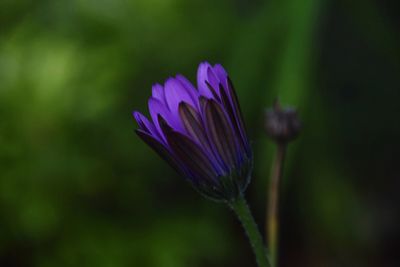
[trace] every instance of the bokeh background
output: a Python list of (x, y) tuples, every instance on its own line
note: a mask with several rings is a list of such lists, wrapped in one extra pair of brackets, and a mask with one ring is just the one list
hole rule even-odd
[(135, 125), (131, 115), (133, 109), (145, 110), (152, 83), (162, 82), (170, 75), (181, 72), (194, 82), (198, 63), (204, 60), (223, 63), (236, 86), (255, 152), (255, 173), (247, 195), (261, 229), (264, 223), (265, 195), (274, 149), (263, 133), (263, 112), (278, 96), (283, 104), (298, 107), (304, 125), (301, 137), (290, 146), (281, 196), (281, 237), (280, 266), (316, 267), (327, 266), (399, 266), (400, 228), (399, 195), (400, 107), (400, 8), (398, 0), (270, 0), (234, 1), (190, 0), (1, 0), (0, 5), (0, 267), (100, 266), (177, 267), (255, 266), (251, 250), (233, 214), (222, 205), (205, 200), (196, 193), (146, 146), (134, 134)]

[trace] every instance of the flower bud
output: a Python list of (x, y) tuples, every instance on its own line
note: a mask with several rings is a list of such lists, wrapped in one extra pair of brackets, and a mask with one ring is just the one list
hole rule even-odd
[(213, 66), (205, 62), (200, 64), (198, 71), (198, 88), (194, 87), (184, 76), (180, 75), (168, 79), (163, 86), (159, 84), (154, 85), (152, 89), (152, 96), (148, 101), (151, 121), (139, 112), (134, 112), (134, 116), (139, 126), (135, 133), (192, 184), (195, 189), (206, 197), (219, 201), (231, 202), (242, 196), (249, 183), (253, 164), (253, 153), (246, 133), (238, 100), (232, 83), (223, 67), (219, 63)]
[(279, 102), (275, 101), (273, 108), (267, 110), (265, 114), (265, 129), (268, 136), (272, 138), (276, 142), (285, 144), (293, 140), (298, 136), (301, 129), (301, 123), (296, 110), (290, 107), (286, 108), (282, 108)]

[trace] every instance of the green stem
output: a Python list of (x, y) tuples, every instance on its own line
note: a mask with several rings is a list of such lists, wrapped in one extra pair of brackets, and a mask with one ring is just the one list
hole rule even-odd
[(286, 144), (278, 144), (277, 148), (275, 161), (273, 165), (269, 190), (269, 198), (268, 205), (269, 205), (267, 213), (268, 215), (266, 219), (266, 232), (268, 236), (268, 246), (270, 250), (271, 259), (271, 263), (272, 267), (278, 266), (278, 248), (279, 216), (278, 212), (279, 208), (279, 185), (281, 178), (283, 170), (283, 165), (285, 156), (286, 148)]
[(259, 267), (271, 267), (268, 259), (267, 254), (261, 235), (255, 222), (250, 210), (244, 197), (240, 196), (238, 199), (228, 204), (231, 208), (236, 214), (242, 224), (243, 227), (251, 244), (254, 253), (256, 258), (257, 263)]

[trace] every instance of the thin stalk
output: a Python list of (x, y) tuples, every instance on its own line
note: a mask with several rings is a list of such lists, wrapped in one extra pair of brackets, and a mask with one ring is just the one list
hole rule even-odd
[(275, 160), (272, 168), (270, 184), (269, 191), (269, 198), (266, 222), (266, 230), (268, 245), (270, 252), (271, 262), (271, 266), (274, 267), (278, 266), (278, 246), (279, 216), (278, 212), (279, 204), (279, 186), (283, 171), (283, 166), (285, 157), (286, 149), (286, 144), (278, 144), (277, 147)]
[(242, 196), (236, 200), (228, 204), (231, 208), (236, 214), (240, 221), (244, 229), (251, 244), (254, 253), (256, 258), (256, 261), (259, 267), (271, 267), (267, 256), (267, 252), (262, 239), (261, 235), (252, 215), (250, 210), (244, 197)]

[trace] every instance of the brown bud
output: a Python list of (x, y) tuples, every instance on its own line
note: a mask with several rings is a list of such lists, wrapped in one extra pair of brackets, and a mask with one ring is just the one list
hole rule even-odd
[(300, 131), (301, 127), (301, 123), (297, 113), (294, 108), (282, 108), (277, 100), (276, 100), (273, 108), (267, 110), (265, 114), (265, 128), (267, 135), (271, 137), (275, 141), (279, 143), (287, 143), (295, 139), (298, 135)]

